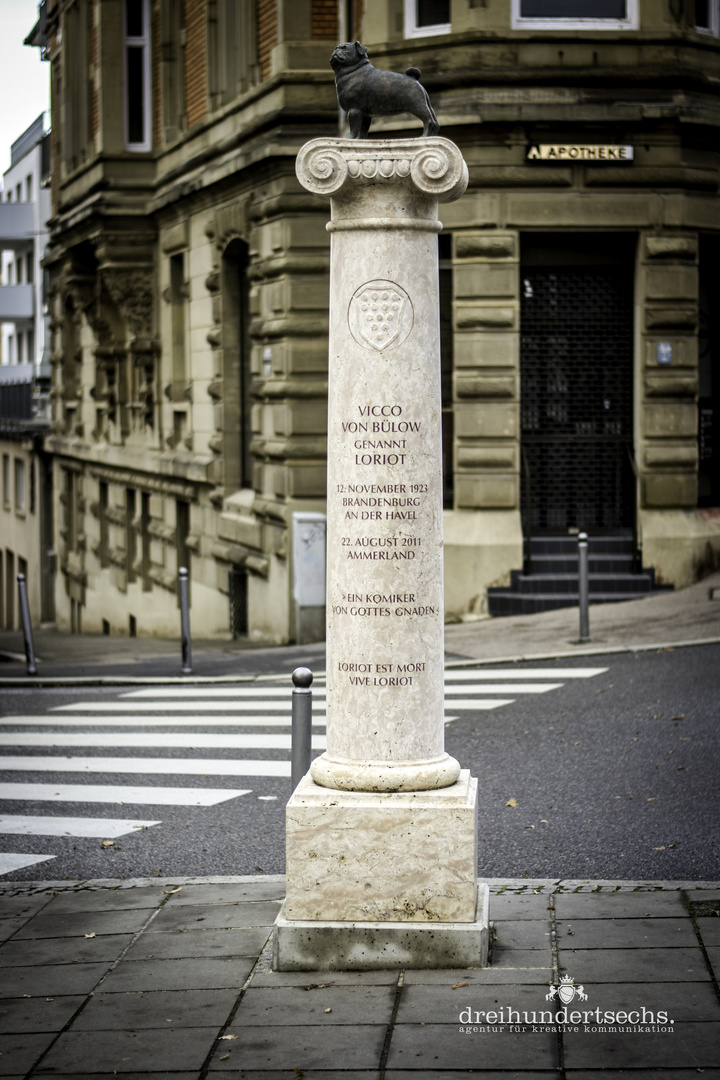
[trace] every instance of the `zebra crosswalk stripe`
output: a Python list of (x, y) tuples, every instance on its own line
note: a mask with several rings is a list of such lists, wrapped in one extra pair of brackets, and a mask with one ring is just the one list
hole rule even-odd
[[(3, 798), (10, 801), (37, 801), (74, 803), (158, 805), (194, 807), (199, 806), (209, 807), (250, 793), (250, 789), (223, 789), (140, 785), (47, 784), (30, 782), (26, 783), (6, 783), (2, 785)], [(286, 775), (290, 775), (289, 764)]]
[(0, 834), (38, 835), (49, 836), (69, 836), (83, 838), (117, 838), (128, 834), (137, 829), (144, 829), (162, 823), (156, 820), (144, 820), (78, 817), (65, 817), (30, 815), (0, 815)]
[[(275, 685), (152, 687), (123, 692), (114, 700), (99, 699), (55, 706), (48, 714), (1, 717), (0, 747), (76, 747), (162, 749), (290, 750), (290, 734), (215, 730), (235, 728), (288, 728), (291, 723), (291, 687)], [(85, 777), (100, 774), (290, 778), (290, 761), (252, 758), (248, 759), (11, 755), (0, 757), (0, 769), (16, 773), (72, 773)], [(516, 696), (547, 693), (563, 686), (565, 680), (589, 679), (605, 672), (608, 668), (488, 668), (453, 668), (445, 671), (446, 709), (457, 713), (494, 710), (513, 703)], [(0, 798), (13, 801), (207, 807), (251, 793), (250, 789), (172, 787), (149, 784), (29, 783), (3, 783)], [(0, 817), (0, 835), (113, 838), (161, 824), (155, 820), (15, 814)], [(0, 876), (54, 858), (53, 854), (0, 853)], [(313, 727), (325, 727), (326, 690), (322, 673), (313, 684)], [(324, 734), (313, 735), (313, 749), (322, 750), (326, 744)], [(176, 728), (168, 732), (131, 731), (127, 728)], [(102, 731), (62, 730), (71, 728), (119, 729)], [(55, 730), (7, 731), (9, 727)], [(214, 730), (183, 732), (183, 728)], [(458, 718), (446, 715), (447, 723)]]
[(253, 776), (290, 777), (290, 762), (252, 759), (191, 759), (185, 758), (113, 757), (17, 756), (0, 756), (0, 771), (47, 772), (114, 773), (152, 775)]

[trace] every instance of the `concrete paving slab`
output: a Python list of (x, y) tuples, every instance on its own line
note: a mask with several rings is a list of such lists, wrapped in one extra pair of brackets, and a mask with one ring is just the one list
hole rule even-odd
[(220, 1029), (226, 1022), (239, 994), (235, 989), (220, 990), (187, 990), (127, 993), (123, 995), (100, 993), (94, 995), (73, 1024), (73, 1031), (88, 1031), (105, 1032), (119, 1029), (132, 1031), (147, 1028), (164, 1029), (171, 1026), (175, 1029), (188, 1027)]
[(716, 947), (706, 948), (706, 952), (714, 973), (717, 980), (720, 976), (720, 948)]
[[(93, 1072), (82, 1072), (62, 1073), (63, 1080), (115, 1080), (119, 1075), (121, 1080), (147, 1080), (148, 1076), (156, 1075), (161, 1076), (163, 1080), (197, 1080), (197, 1071), (187, 1072), (168, 1072), (161, 1069), (155, 1075), (145, 1070), (139, 1071), (126, 1071), (119, 1074), (116, 1069), (101, 1073)], [(42, 1066), (32, 1075), (40, 1077), (48, 1077), (56, 1074), (49, 1072), (43, 1072)], [(87, 1065), (92, 1068), (92, 1061)]]
[(252, 987), (299, 987), (311, 989), (334, 987), (359, 986), (396, 986), (399, 975), (398, 970), (384, 971), (380, 970), (343, 972), (279, 972), (263, 969), (253, 973)]
[(226, 904), (240, 902), (256, 903), (265, 901), (282, 900), (285, 894), (285, 885), (284, 876), (258, 877), (257, 881), (239, 884), (214, 884), (181, 886), (179, 892), (172, 893), (168, 906), (174, 907), (187, 904)]
[[(618, 1070), (611, 1069), (605, 1070), (587, 1070), (577, 1071), (573, 1069), (565, 1072), (566, 1080), (629, 1080), (628, 1072), (622, 1069)], [(690, 1069), (663, 1069), (661, 1074), (662, 1080), (690, 1080), (690, 1077), (697, 1077), (699, 1070), (694, 1067)], [(658, 1080), (658, 1070), (652, 1069), (634, 1069), (631, 1075), (633, 1080)], [(702, 1080), (720, 1080), (720, 1069), (710, 1069), (704, 1068), (702, 1072)]]
[(720, 902), (720, 889), (713, 888), (707, 889), (696, 889), (692, 888), (685, 891), (689, 900), (694, 901), (713, 901)]
[(43, 908), (53, 898), (49, 895), (31, 896), (23, 893), (15, 896), (0, 895), (0, 921), (10, 918), (30, 918)]
[(107, 961), (111, 962), (117, 960), (133, 939), (133, 934), (117, 935), (107, 934), (88, 939), (66, 938), (16, 939), (6, 943), (0, 949), (0, 968), (25, 967), (31, 965), (39, 966), (58, 964), (69, 964)]
[(36, 1032), (58, 1032), (65, 1026), (86, 998), (83, 995), (56, 998), (8, 999), (0, 999), (0, 1031), (5, 1033)]
[(700, 948), (659, 949), (577, 949), (565, 946), (562, 941), (559, 946), (559, 964), (561, 973), (570, 973), (586, 986), (595, 983), (657, 982), (701, 982), (711, 979)]
[(319, 1027), (268, 1026), (256, 1031), (248, 1031), (237, 1025), (231, 1026), (225, 1034), (238, 1036), (237, 1040), (220, 1042), (213, 1055), (209, 1070), (210, 1074), (223, 1071), (237, 1073), (240, 1067), (246, 1070), (288, 1070), (292, 1076), (294, 1070), (322, 1069), (340, 1061), (348, 1069), (377, 1069), (386, 1033), (386, 1025), (371, 1025), (359, 1024), (354, 1027), (337, 1026)]
[(720, 918), (714, 917), (701, 917), (697, 919), (697, 923), (703, 943), (707, 947), (720, 946)]
[[(152, 934), (146, 933), (140, 937), (126, 955), (126, 960), (163, 959), (177, 959), (199, 957), (250, 957), (255, 959), (264, 947), (271, 929), (266, 927), (236, 930), (201, 930), (184, 933), (180, 931)], [(3, 955), (0, 949), (0, 961)]]
[(28, 921), (30, 917), (21, 917), (17, 918), (7, 918), (0, 921), (0, 943), (4, 942), (15, 935)]
[(550, 917), (550, 910), (553, 902), (551, 894), (542, 895), (505, 893), (497, 895), (491, 892), (490, 901), (490, 917), (493, 922), (509, 919), (515, 921), (526, 919), (531, 920), (545, 919)]
[(182, 959), (130, 961), (124, 960), (113, 970), (103, 984), (103, 992), (112, 993), (135, 991), (242, 988), (255, 962), (253, 958), (199, 958), (195, 959)]
[(549, 938), (545, 948), (521, 949), (516, 949), (498, 937), (498, 941), (494, 941), (492, 955), (492, 967), (498, 970), (505, 968), (522, 969), (529, 969), (536, 968), (549, 972), (552, 965), (552, 956)]
[(713, 1022), (720, 1023), (720, 1005), (712, 983), (708, 981), (700, 983), (668, 982), (621, 983), (585, 985), (589, 1000), (578, 1005), (574, 1003), (570, 1008), (593, 1009), (599, 1008), (603, 1011), (630, 1011), (644, 1008), (655, 1015), (663, 1011), (675, 1021)]
[[(547, 1073), (557, 1077), (556, 1068), (541, 1069), (528, 1071), (483, 1070), (474, 1070), (471, 1076), (482, 1071), (483, 1080), (535, 1080)], [(412, 1070), (399, 1070), (391, 1069), (384, 1072), (385, 1080), (428, 1080), (428, 1071)], [(433, 1070), (432, 1075), (433, 1080), (467, 1080), (469, 1074), (467, 1070)]]
[(96, 1072), (116, 1072), (121, 1076), (130, 1070), (143, 1071), (144, 1075), (171, 1070), (200, 1070), (214, 1040), (214, 1030), (206, 1028), (187, 1028), (183, 1030), (149, 1030), (105, 1032), (101, 1040), (95, 1032), (70, 1031), (62, 1034), (44, 1059), (37, 1075), (79, 1073), (89, 1066)]
[(573, 948), (589, 949), (642, 948), (691, 948), (697, 944), (697, 939), (691, 919), (687, 916), (683, 919), (607, 919), (557, 920), (558, 947), (562, 947), (565, 937), (573, 937)]
[(7, 1077), (15, 1074), (23, 1076), (29, 1071), (38, 1059), (57, 1037), (55, 1033), (40, 1033), (0, 1034), (0, 1076)]
[(84, 938), (86, 934), (94, 933), (99, 936), (105, 934), (113, 935), (139, 932), (147, 921), (150, 914), (146, 909), (123, 911), (85, 911), (55, 915), (51, 913), (37, 915), (16, 934), (16, 940), (31, 938), (35, 939), (44, 938), (75, 937)]
[[(302, 1069), (303, 1080), (380, 1080), (380, 1070), (344, 1070), (341, 1066), (334, 1068), (330, 1065), (328, 1068), (316, 1069)], [(298, 1075), (294, 1070), (289, 1073), (287, 1069), (279, 1070), (248, 1070), (244, 1068), (239, 1068), (236, 1074), (238, 1080), (295, 1080)]]
[(458, 1025), (418, 1024), (395, 1024), (387, 1064), (389, 1069), (423, 1069), (433, 1078), (438, 1070), (453, 1068), (474, 1070), (497, 1069), (553, 1069), (558, 1067), (557, 1036), (543, 1032), (533, 1033), (516, 1033), (503, 1029), (465, 1034), (460, 1032)]
[(457, 1027), (466, 1022), (460, 1020), (460, 1014), (470, 1008), (473, 1014), (477, 1011), (497, 1010), (504, 1006), (509, 1006), (519, 1011), (531, 1011), (539, 1008), (544, 999), (545, 986), (529, 985), (515, 985), (510, 989), (498, 989), (497, 985), (480, 985), (469, 982), (464, 987), (461, 982), (456, 988), (422, 985), (404, 985), (400, 999), (396, 1020), (398, 1024), (416, 1023), (451, 1024)]
[(199, 923), (204, 929), (217, 928), (237, 928), (255, 926), (263, 926), (272, 927), (280, 908), (279, 903), (272, 901), (258, 903), (236, 903), (212, 905), (196, 904), (173, 907), (169, 905), (160, 912), (149, 928), (149, 932), (200, 928)]
[(704, 1067), (720, 1065), (720, 1043), (715, 1025), (703, 1023), (683, 1023), (674, 1025), (673, 1033), (643, 1033), (597, 1032), (566, 1032), (563, 1037), (565, 1064), (568, 1069), (603, 1066), (611, 1068), (632, 1069), (639, 1067), (663, 1069), (681, 1067), (698, 1071)]
[(511, 919), (499, 918), (495, 923), (494, 929), (496, 937), (493, 949), (498, 950), (509, 948), (521, 950), (549, 949), (551, 942), (551, 925), (549, 913), (545, 913), (549, 916), (542, 920), (533, 920), (527, 919), (515, 921)]
[(50, 898), (50, 904), (46, 913), (54, 916), (67, 913), (114, 911), (154, 908), (167, 898), (165, 892), (154, 888), (123, 889), (122, 888), (102, 890), (87, 889), (64, 893)]
[(38, 967), (18, 967), (5, 969), (2, 976), (2, 997), (22, 997), (26, 995), (46, 997), (64, 995), (89, 994), (111, 967), (108, 962), (98, 963), (51, 965)]
[(301, 1025), (316, 1026), (357, 1024), (390, 1024), (395, 998), (395, 986), (353, 986), (318, 988), (308, 991), (303, 988), (255, 988), (252, 984), (244, 995), (233, 1023), (246, 1028), (256, 1025), (266, 1026)]
[(555, 893), (554, 900), (557, 919), (596, 919), (619, 918), (629, 919), (650, 917), (657, 918), (670, 918), (674, 916), (688, 916), (688, 911), (682, 892), (616, 892), (607, 894), (599, 893)]
[(469, 981), (470, 985), (487, 986), (548, 985), (551, 980), (551, 965), (535, 968), (499, 968), (494, 965), (483, 969), (432, 971), (414, 971), (406, 970), (404, 974), (404, 985), (443, 985), (449, 988), (460, 982)]

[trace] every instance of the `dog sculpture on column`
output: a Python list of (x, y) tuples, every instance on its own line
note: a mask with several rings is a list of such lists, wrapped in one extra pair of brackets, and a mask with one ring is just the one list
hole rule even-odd
[(416, 67), (409, 67), (406, 74), (382, 71), (373, 67), (367, 58), (367, 48), (358, 41), (338, 45), (332, 53), (330, 63), (334, 71), (339, 105), (347, 112), (350, 129), (350, 138), (367, 138), (373, 116), (384, 116), (408, 111), (423, 122), (423, 136), (433, 136), (439, 133), (439, 125), (426, 90), (419, 82), (420, 72)]

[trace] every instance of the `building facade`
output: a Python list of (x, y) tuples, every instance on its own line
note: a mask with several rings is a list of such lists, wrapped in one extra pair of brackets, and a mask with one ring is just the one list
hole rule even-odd
[(0, 626), (13, 630), (20, 625), (16, 580), (18, 572), (25, 574), (30, 609), (34, 622), (54, 620), (54, 567), (52, 513), (52, 467), (42, 445), (49, 421), (50, 338), (45, 281), (42, 260), (48, 234), (46, 223), (50, 216), (49, 165), (50, 138), (45, 132), (42, 114), (11, 146), (11, 167), (4, 173), (0, 212), (0, 454), (2, 458), (2, 505), (0, 509)]
[[(322, 514), (325, 496), (328, 288), (328, 205), (299, 188), (294, 157), (310, 137), (343, 134), (328, 57), (337, 40), (361, 39), (378, 68), (420, 67), (444, 134), (459, 145), (471, 169), (468, 193), (444, 209), (439, 248), (443, 334), (446, 606), (459, 616), (485, 611), (488, 587), (508, 584), (532, 535), (627, 534), (661, 583), (687, 585), (720, 562), (718, 430), (718, 164), (718, 0), (385, 0), (347, 4), (321, 0), (46, 0), (43, 46), (52, 63), (53, 210), (47, 259), (52, 305), (52, 433), (45, 443), (55, 462), (58, 624), (72, 629), (137, 634), (177, 632), (177, 569), (190, 569), (193, 634), (206, 636), (236, 633), (280, 643), (299, 638), (292, 533), (303, 514)], [(421, 133), (413, 117), (376, 119), (372, 135), (405, 137)]]

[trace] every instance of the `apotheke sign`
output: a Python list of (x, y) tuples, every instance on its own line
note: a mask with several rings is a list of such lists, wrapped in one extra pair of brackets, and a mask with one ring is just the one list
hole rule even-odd
[(606, 163), (629, 162), (633, 160), (634, 154), (634, 148), (630, 145), (570, 144), (538, 144), (530, 147), (527, 154), (527, 160), (550, 161), (584, 161), (592, 163)]

